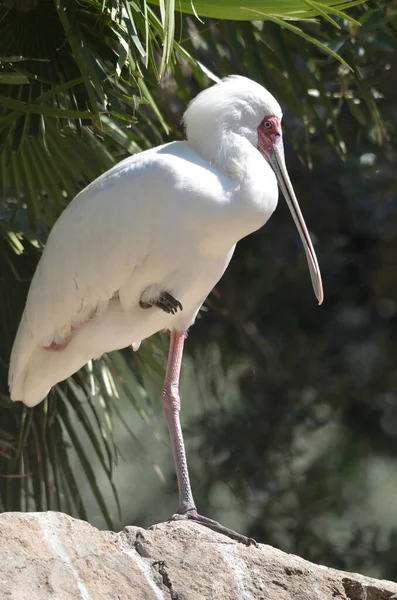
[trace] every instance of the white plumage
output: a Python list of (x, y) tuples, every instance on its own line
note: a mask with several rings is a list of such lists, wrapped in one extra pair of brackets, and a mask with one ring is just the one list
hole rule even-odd
[[(184, 331), (192, 324), (201, 305), (228, 265), (237, 241), (262, 226), (274, 211), (278, 197), (276, 170), (260, 144), (258, 127), (268, 115), (281, 120), (281, 109), (273, 97), (261, 86), (243, 77), (232, 76), (202, 93), (191, 103), (185, 115), (187, 141), (170, 143), (127, 158), (88, 186), (73, 200), (54, 225), (31, 285), (12, 353), (9, 379), (11, 398), (33, 406), (43, 399), (51, 387), (74, 373), (90, 360), (110, 351), (131, 345), (136, 349), (142, 340), (163, 329)], [(183, 309), (173, 316), (155, 306), (145, 310), (138, 303), (155, 301), (162, 291), (167, 291), (182, 304)], [(319, 302), (322, 298), (321, 282), (314, 251), (306, 250)]]

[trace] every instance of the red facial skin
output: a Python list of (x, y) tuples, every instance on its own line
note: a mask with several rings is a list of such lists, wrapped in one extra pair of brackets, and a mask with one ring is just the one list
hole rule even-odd
[(258, 137), (258, 148), (265, 156), (269, 161), (269, 156), (274, 146), (281, 137), (282, 133), (281, 124), (279, 118), (275, 116), (266, 116), (260, 124), (257, 129)]

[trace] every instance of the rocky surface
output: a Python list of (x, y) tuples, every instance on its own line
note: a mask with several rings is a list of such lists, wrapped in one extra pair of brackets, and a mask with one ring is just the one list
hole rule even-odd
[(193, 523), (179, 521), (157, 525), (148, 530), (130, 526), (119, 533), (97, 530), (87, 523), (59, 513), (5, 513), (0, 516), (0, 599), (29, 600), (226, 600), (397, 600), (397, 584), (368, 578), (319, 566), (265, 545), (246, 547)]

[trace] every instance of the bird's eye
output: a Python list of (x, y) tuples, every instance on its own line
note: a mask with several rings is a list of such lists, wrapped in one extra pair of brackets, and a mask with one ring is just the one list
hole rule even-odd
[(270, 129), (272, 126), (271, 122), (269, 121), (265, 121), (264, 124), (265, 128)]

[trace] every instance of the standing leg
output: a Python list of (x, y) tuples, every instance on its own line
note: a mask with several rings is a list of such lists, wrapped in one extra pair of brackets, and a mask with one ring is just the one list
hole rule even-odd
[(168, 360), (165, 381), (162, 396), (164, 415), (167, 422), (171, 441), (177, 477), (179, 494), (179, 502), (178, 513), (175, 518), (193, 520), (231, 538), (248, 545), (256, 543), (252, 538), (248, 538), (223, 526), (214, 520), (201, 516), (197, 512), (192, 493), (189, 476), (185, 448), (179, 416), (180, 408), (179, 381), (185, 335), (185, 332), (179, 332), (172, 330), (171, 336)]
[(196, 510), (191, 488), (188, 470), (185, 447), (183, 437), (179, 416), (181, 403), (179, 393), (179, 382), (184, 343), (185, 336), (185, 332), (179, 332), (172, 330), (171, 335), (166, 374), (162, 395), (162, 399), (164, 415), (167, 422), (171, 441), (178, 483), (179, 497), (179, 502), (178, 513), (183, 514), (190, 510)]

